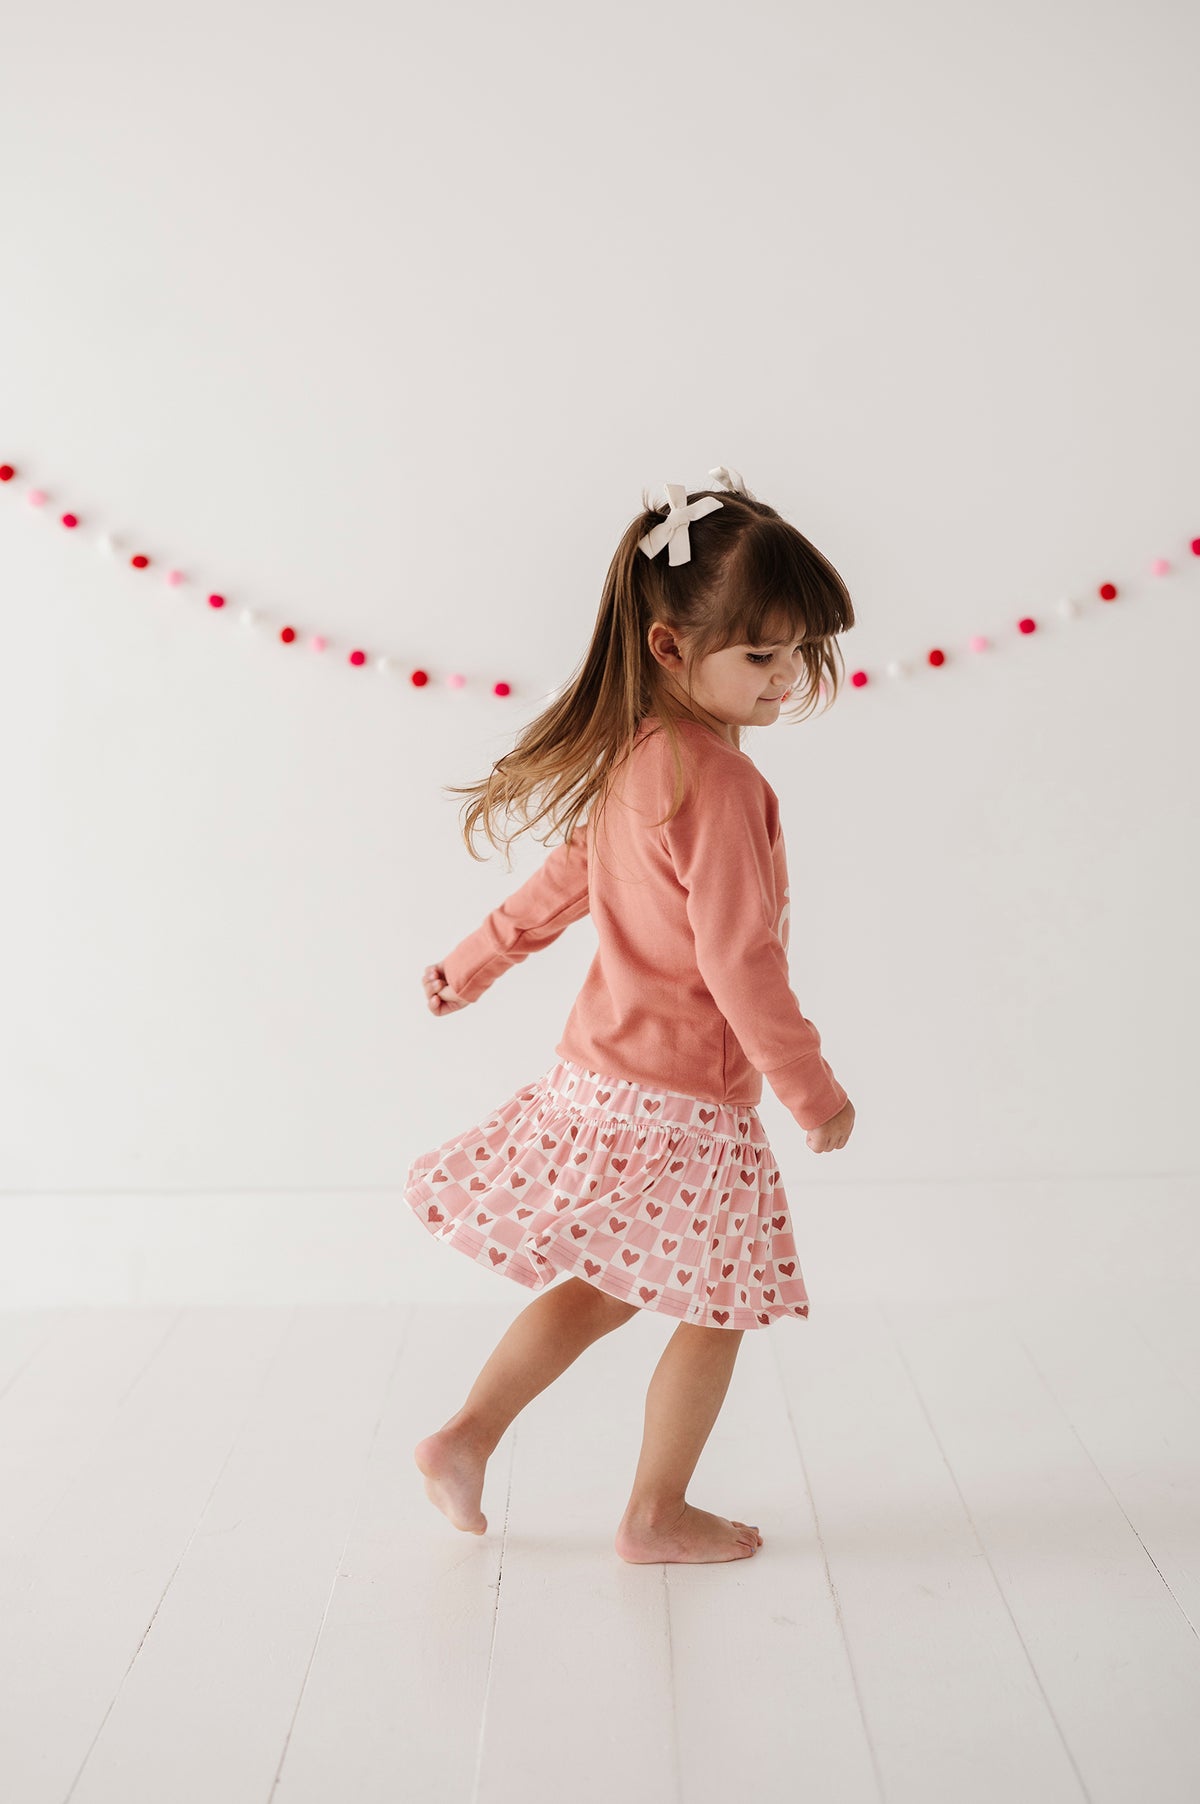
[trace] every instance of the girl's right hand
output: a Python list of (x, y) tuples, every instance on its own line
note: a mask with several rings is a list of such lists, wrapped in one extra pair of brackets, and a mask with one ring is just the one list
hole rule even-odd
[(442, 1015), (456, 1010), (468, 1005), (466, 1000), (458, 996), (447, 983), (443, 967), (438, 963), (426, 968), (422, 978), (430, 1011), (436, 1015)]
[(847, 1142), (853, 1129), (855, 1112), (852, 1104), (848, 1099), (842, 1109), (826, 1123), (807, 1131), (807, 1144), (815, 1154), (842, 1148)]

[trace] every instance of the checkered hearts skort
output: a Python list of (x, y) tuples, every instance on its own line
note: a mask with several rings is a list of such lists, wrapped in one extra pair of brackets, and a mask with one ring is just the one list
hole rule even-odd
[(738, 1330), (762, 1327), (783, 1316), (809, 1316), (808, 1299), (796, 1251), (785, 1191), (759, 1115), (751, 1105), (721, 1105), (599, 1074), (561, 1057), (542, 1078), (516, 1092), (484, 1122), (412, 1162), (404, 1196), (427, 1230), (477, 1262), (535, 1290), (567, 1272), (626, 1302), (695, 1323)]

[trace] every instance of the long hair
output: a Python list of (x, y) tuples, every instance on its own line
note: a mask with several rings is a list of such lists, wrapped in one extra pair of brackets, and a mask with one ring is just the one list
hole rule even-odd
[[(463, 838), (472, 857), (482, 860), (473, 843), (478, 826), (498, 850), (494, 828), (501, 817), (518, 816), (522, 823), (502, 836), (505, 854), (514, 839), (549, 818), (550, 830), (570, 842), (577, 822), (603, 795), (647, 714), (657, 715), (672, 747), (677, 787), (668, 820), (677, 812), (683, 793), (677, 718), (689, 717), (648, 644), (649, 629), (657, 621), (681, 636), (687, 694), (702, 658), (736, 643), (760, 646), (801, 641), (804, 675), (794, 687), (790, 719), (804, 719), (817, 705), (822, 680), (831, 704), (839, 692), (841, 656), (835, 637), (856, 623), (849, 590), (832, 563), (774, 508), (739, 491), (704, 489), (687, 494), (687, 503), (712, 494), (722, 506), (688, 525), (691, 560), (672, 567), (666, 547), (651, 559), (638, 544), (668, 510), (643, 494), (645, 508), (627, 526), (610, 562), (590, 643), (576, 671), (549, 705), (533, 719), (483, 780), (466, 786), (445, 786), (446, 793), (470, 797), (460, 810)], [(733, 741), (740, 749), (741, 727), (733, 725)]]

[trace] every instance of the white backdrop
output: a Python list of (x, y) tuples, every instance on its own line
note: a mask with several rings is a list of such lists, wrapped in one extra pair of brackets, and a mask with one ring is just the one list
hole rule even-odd
[[(1200, 620), (1196, 183), (1198, 13), (1176, 4), (729, 6), (331, 6), (71, 4), (11, 16), (0, 80), (0, 147), (6, 172), (0, 453), (21, 475), (0, 491), (4, 817), (2, 1082), (3, 1300), (496, 1293), (489, 1276), (428, 1243), (399, 1196), (408, 1163), (546, 1068), (596, 941), (586, 920), (455, 1017), (429, 1016), (419, 976), (547, 855), (533, 840), (474, 864), (443, 786), (480, 778), (583, 655), (611, 551), (650, 482), (702, 483), (724, 461), (798, 524), (842, 570), (859, 610), (844, 656), (874, 679), (818, 720), (749, 732), (744, 744), (780, 794), (790, 862), (792, 983), (859, 1115), (850, 1147), (818, 1159), (768, 1088), (761, 1107), (812, 1245), (876, 1282), (963, 1284), (1005, 1262), (1028, 1278), (1052, 1207), (1065, 1257), (1095, 1256), (1104, 1209), (1166, 1210), (1179, 1258), (1194, 1258), (1197, 951), (1195, 797)], [(336, 641), (325, 658), (238, 625), (241, 604)], [(429, 688), (344, 663), (350, 643), (432, 672)], [(999, 1216), (1020, 1204), (1023, 1240), (1000, 1250)], [(946, 1224), (979, 1229), (956, 1264)]]

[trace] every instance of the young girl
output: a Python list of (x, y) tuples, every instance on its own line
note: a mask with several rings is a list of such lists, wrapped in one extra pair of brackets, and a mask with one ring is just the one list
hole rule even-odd
[[(487, 1530), (480, 1504), (486, 1461), (519, 1411), (598, 1338), (643, 1310), (678, 1319), (648, 1388), (641, 1455), (614, 1547), (629, 1562), (709, 1562), (749, 1557), (763, 1541), (757, 1527), (689, 1504), (684, 1494), (724, 1399), (743, 1331), (809, 1313), (785, 1190), (757, 1110), (764, 1074), (819, 1154), (846, 1146), (855, 1110), (820, 1052), (820, 1037), (788, 983), (789, 883), (777, 796), (740, 744), (743, 728), (771, 726), (795, 689), (810, 712), (822, 677), (837, 696), (836, 635), (855, 624), (851, 597), (835, 568), (799, 531), (721, 466), (709, 491), (666, 484), (667, 500), (635, 516), (615, 551), (583, 667), (481, 783), (465, 788), (467, 850), (477, 822), (513, 808), (530, 828), (547, 815), (566, 837), (527, 881), (423, 977), (430, 1012), (440, 1017), (477, 1000), (499, 976), (590, 911), (600, 943), (546, 1073), (501, 1103), (486, 1120), (412, 1162), (404, 1195), (427, 1231), (487, 1268), (540, 1293), (503, 1334), (458, 1413), (413, 1449), (429, 1498), (464, 1532)], [(544, 788), (550, 797), (531, 821), (528, 800)]]

